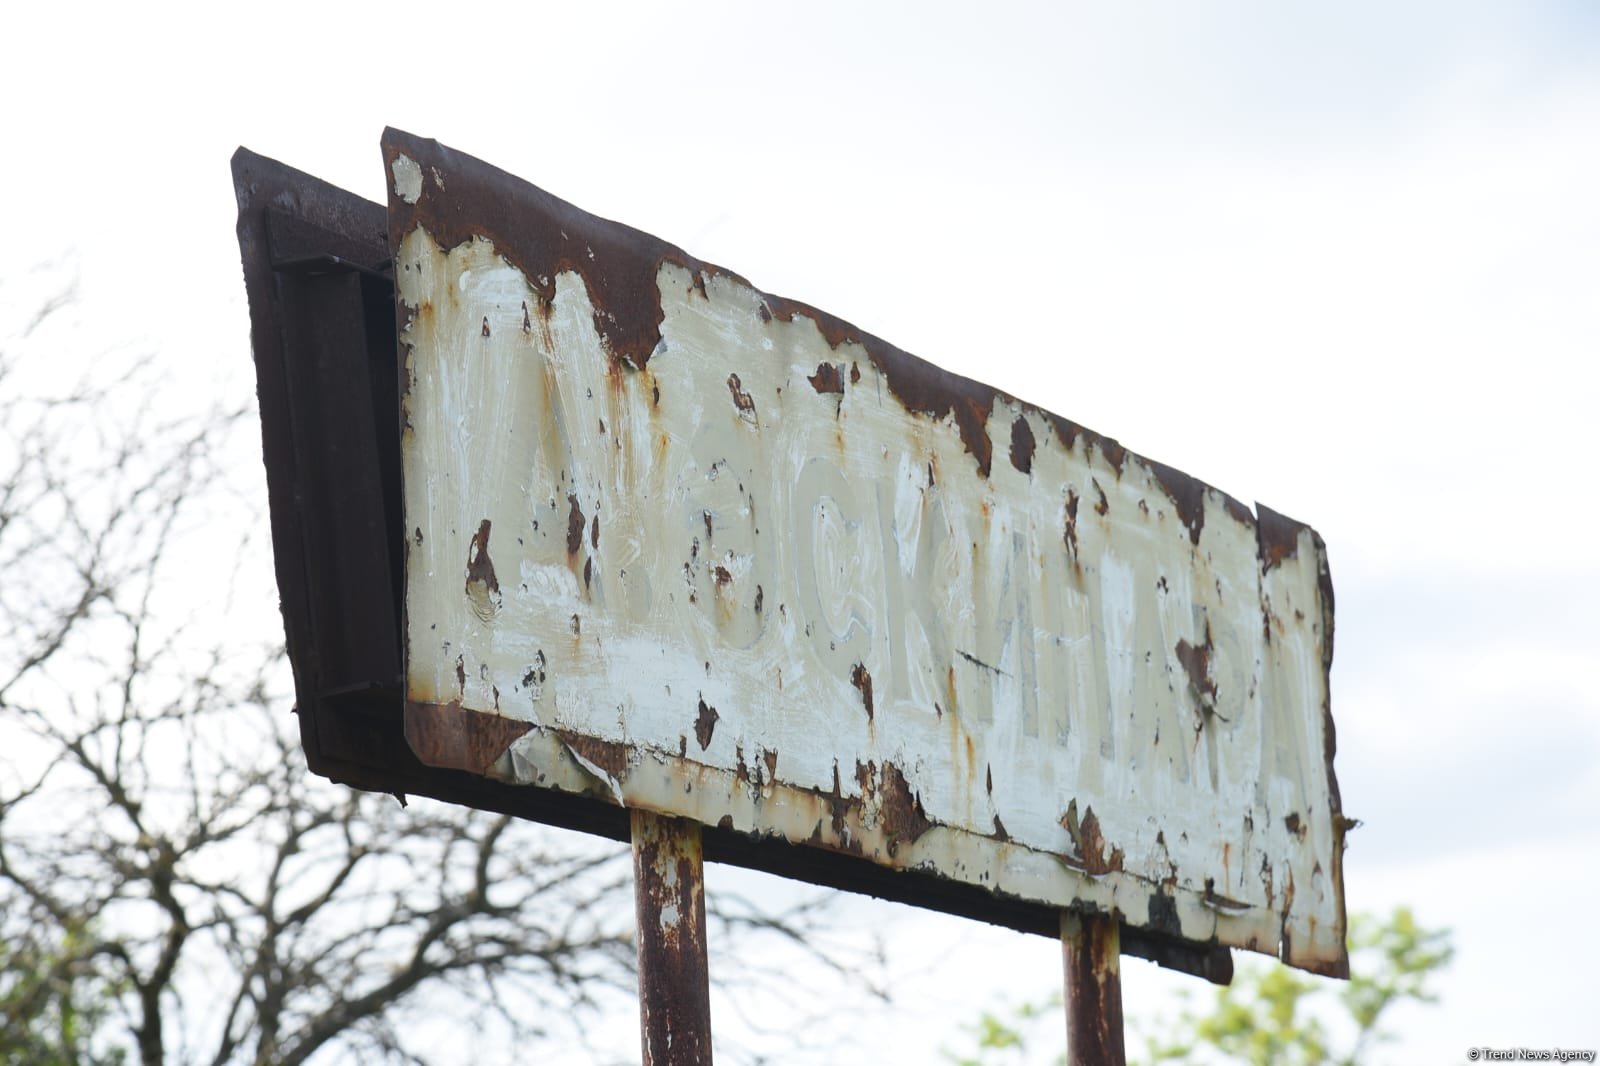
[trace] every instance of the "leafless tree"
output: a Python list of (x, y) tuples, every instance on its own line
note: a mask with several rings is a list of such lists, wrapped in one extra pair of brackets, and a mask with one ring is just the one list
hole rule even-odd
[[(254, 409), (171, 399), (151, 361), (108, 358), (77, 374), (55, 357), (72, 331), (57, 328), (70, 292), (48, 296), (0, 344), (0, 945), (0, 1011), (9, 1011), (0, 1062), (242, 1063), (484, 1061), (629, 1056), (635, 1018), (630, 866), (620, 847), (481, 812), (354, 792), (308, 775), (289, 720), (288, 671), (274, 639), (257, 465), (248, 492), (226, 458), (248, 434)], [(789, 950), (869, 990), (871, 946), (819, 950), (810, 923), (821, 896), (786, 898), (780, 910), (725, 893), (710, 900), (713, 939), (764, 936), (771, 949), (731, 954), (748, 959)], [(722, 980), (770, 990), (775, 985), (720, 959)]]

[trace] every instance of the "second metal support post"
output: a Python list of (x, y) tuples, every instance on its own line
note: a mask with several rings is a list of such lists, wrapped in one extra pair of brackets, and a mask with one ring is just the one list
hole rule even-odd
[(1117, 919), (1111, 915), (1082, 915), (1062, 911), (1061, 932), (1064, 956), (1068, 1042), (1067, 1066), (1125, 1066), (1124, 1028), (1120, 979), (1120, 934)]
[(644, 1066), (711, 1066), (712, 1056), (701, 829), (696, 823), (634, 809), (630, 814), (636, 897), (640, 1008)]

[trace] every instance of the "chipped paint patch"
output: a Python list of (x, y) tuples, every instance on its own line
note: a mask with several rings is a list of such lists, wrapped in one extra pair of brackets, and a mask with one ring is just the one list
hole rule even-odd
[[(421, 196), (423, 185), (423, 176), (421, 166), (408, 156), (401, 154), (392, 161), (391, 166), (395, 195), (407, 204), (416, 204)], [(434, 170), (435, 180), (441, 189), (443, 184), (437, 170)]]

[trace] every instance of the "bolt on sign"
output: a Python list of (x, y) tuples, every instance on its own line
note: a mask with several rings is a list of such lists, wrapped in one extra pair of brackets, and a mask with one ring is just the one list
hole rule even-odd
[[(927, 363), (820, 310), (770, 294), (653, 236), (590, 215), (491, 165), (394, 129), (383, 135), (386, 210), (242, 150), (235, 158), (281, 577), (307, 751), (321, 772), (366, 787), (429, 793), (625, 837), (629, 809), (704, 825), (706, 855), (1055, 935), (1060, 911), (1117, 917), (1125, 951), (1225, 981), (1228, 947), (1265, 952), (1312, 972), (1344, 974), (1343, 834), (1328, 697), (1334, 607), (1324, 544), (1309, 526), (1233, 497), (1057, 415)], [(267, 426), (277, 407), (328, 408), (338, 377), (349, 404), (369, 413), (315, 430)], [(335, 450), (349, 470), (308, 458), (308, 432), (371, 439)], [(337, 629), (365, 622), (376, 651), (332, 647)], [(285, 367), (304, 349), (317, 352), (316, 373)], [(316, 315), (331, 315), (346, 333), (327, 341)], [(351, 570), (329, 556), (365, 544)]]

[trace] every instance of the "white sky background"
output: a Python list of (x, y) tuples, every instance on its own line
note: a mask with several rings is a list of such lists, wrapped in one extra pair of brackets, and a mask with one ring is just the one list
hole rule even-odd
[[(1366, 823), (1351, 835), (1344, 874), (1352, 911), (1412, 903), (1424, 924), (1452, 926), (1459, 951), (1439, 1008), (1408, 1015), (1396, 1061), (1459, 1061), (1469, 1045), (1600, 1047), (1593, 974), (1600, 857), (1600, 625), (1589, 599), (1600, 592), (1600, 372), (1600, 6), (1572, 3), (852, 5), (439, 5), (14, 5), (0, 34), (0, 301), (16, 300), (26, 271), (65, 254), (77, 265), (84, 346), (156, 350), (181, 383), (162, 401), (181, 406), (216, 388), (244, 394), (252, 380), (228, 158), (240, 143), (378, 201), (385, 194), (377, 135), (389, 123), (477, 155), (598, 213), (652, 231), (773, 291), (825, 308), (936, 363), (1002, 387), (1232, 492), (1310, 522), (1327, 538), (1338, 602), (1334, 702), (1345, 810)], [(981, 1004), (1042, 995), (1060, 982), (1052, 943), (879, 905), (850, 911), (868, 929), (892, 917), (898, 968), (944, 962), (903, 986), (899, 1005), (850, 1017), (865, 1060), (926, 1061)], [(1182, 983), (1131, 962), (1124, 977), (1128, 1014), (1152, 1013)], [(260, 466), (245, 465), (249, 492), (263, 493)]]

